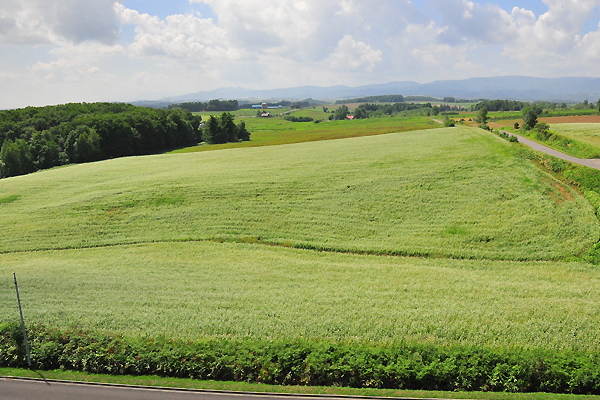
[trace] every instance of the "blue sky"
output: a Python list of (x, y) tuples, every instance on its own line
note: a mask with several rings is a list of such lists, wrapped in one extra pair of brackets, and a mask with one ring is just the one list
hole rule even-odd
[(342, 84), (352, 86), (410, 80), (419, 82), (487, 76), (522, 75), (545, 77), (578, 76), (598, 76), (600, 57), (600, 0), (524, 0), (520, 1), (448, 0), (293, 0), (286, 1), (233, 0), (3, 0), (0, 4), (0, 90), (11, 95), (0, 98), (0, 109), (78, 101), (128, 101), (151, 99), (231, 86), (259, 89), (312, 85), (327, 86)]

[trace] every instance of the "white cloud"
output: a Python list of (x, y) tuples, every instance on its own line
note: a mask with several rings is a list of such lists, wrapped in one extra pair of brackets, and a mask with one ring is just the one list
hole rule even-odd
[[(600, 61), (600, 28), (583, 35), (582, 29), (592, 16), (597, 17), (600, 0), (543, 0), (549, 11), (539, 15), (523, 7), (504, 9), (499, 3), (470, 0), (428, 0), (423, 12), (410, 0), (297, 0), (265, 2), (261, 0), (190, 0), (190, 7), (211, 7), (214, 19), (193, 11), (160, 18), (134, 9), (136, 3), (110, 0), (0, 0), (0, 90), (35, 95), (35, 99), (73, 96), (69, 101), (91, 100), (95, 97), (107, 100), (132, 99), (214, 89), (225, 86), (242, 86), (252, 88), (271, 88), (304, 85), (366, 84), (400, 80), (426, 81), (509, 74), (542, 76), (597, 75), (597, 66)], [(121, 37), (120, 32), (132, 27), (135, 35)]]
[(46, 44), (55, 43), (59, 40), (65, 40), (77, 43), (89, 40), (105, 43), (114, 43), (118, 38), (120, 33), (113, 7), (114, 0), (3, 0), (0, 4), (0, 44), (22, 45), (27, 44)]
[(327, 62), (332, 68), (339, 69), (358, 69), (363, 68), (371, 72), (377, 64), (383, 61), (382, 58), (382, 51), (378, 50), (374, 50), (371, 46), (359, 41), (357, 41), (350, 35), (345, 35), (338, 43), (337, 47), (327, 60)]
[(129, 9), (117, 3), (113, 6), (121, 23), (135, 25), (136, 36), (133, 43), (129, 45), (128, 51), (132, 56), (141, 57), (165, 56), (194, 61), (212, 59), (219, 59), (224, 60), (238, 58), (240, 51), (230, 46), (228, 42), (226, 32), (221, 28), (215, 25), (212, 19), (204, 19), (197, 15), (170, 15), (164, 21), (148, 14), (141, 14), (134, 10)]

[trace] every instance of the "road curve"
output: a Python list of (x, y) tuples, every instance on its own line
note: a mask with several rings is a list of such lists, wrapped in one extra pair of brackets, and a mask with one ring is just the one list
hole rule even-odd
[(517, 137), (520, 143), (522, 143), (532, 148), (533, 150), (542, 152), (555, 157), (574, 163), (586, 166), (592, 168), (600, 170), (600, 159), (582, 159), (568, 155), (545, 146), (531, 140), (507, 131), (502, 131), (509, 135)]
[[(103, 400), (107, 399), (116, 400), (259, 400), (303, 400), (316, 398), (330, 400), (371, 399), (375, 397), (347, 396), (307, 395), (282, 394), (266, 393), (267, 394), (256, 393), (201, 390), (187, 389), (161, 388), (107, 384), (76, 382), (23, 378), (6, 378), (0, 377), (0, 399), (5, 400)], [(399, 399), (409, 400), (409, 398), (394, 398)]]
[[(550, 148), (511, 132), (505, 131), (500, 131), (509, 135), (517, 137), (519, 142), (531, 147), (534, 151), (538, 151), (570, 162), (586, 166), (592, 168), (600, 170), (600, 159), (582, 159), (568, 155)], [(433, 121), (439, 123), (443, 123), (443, 122), (433, 118)]]

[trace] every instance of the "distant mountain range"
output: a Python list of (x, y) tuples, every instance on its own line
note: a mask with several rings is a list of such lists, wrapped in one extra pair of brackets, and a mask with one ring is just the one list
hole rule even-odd
[(133, 104), (160, 107), (175, 103), (197, 101), (207, 101), (214, 99), (262, 100), (302, 100), (310, 98), (321, 100), (334, 100), (367, 96), (394, 94), (431, 96), (436, 97), (454, 97), (464, 99), (505, 99), (531, 101), (539, 100), (550, 101), (564, 101), (579, 102), (587, 99), (594, 102), (600, 98), (600, 78), (573, 77), (569, 78), (539, 78), (520, 76), (504, 76), (506, 77), (474, 78), (462, 80), (446, 80), (420, 84), (412, 81), (394, 82), (353, 87), (339, 85), (330, 87), (306, 86), (282, 89), (254, 90), (237, 87), (233, 88), (223, 88), (210, 91), (204, 91), (152, 101), (138, 101)]

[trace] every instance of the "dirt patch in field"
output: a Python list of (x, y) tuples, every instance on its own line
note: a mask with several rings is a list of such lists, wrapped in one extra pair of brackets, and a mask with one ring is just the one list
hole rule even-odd
[(555, 183), (551, 186), (553, 186), (554, 190), (550, 191), (549, 196), (557, 203), (555, 204), (560, 204), (564, 202), (565, 201), (571, 201), (575, 200), (571, 192), (566, 188), (564, 186), (557, 183)]
[[(600, 115), (590, 115), (586, 116), (574, 116), (552, 117), (546, 117), (538, 118), (538, 122), (545, 122), (550, 125), (555, 124), (582, 123), (600, 123)], [(522, 126), (523, 120), (521, 119), (512, 119), (508, 120), (505, 120), (490, 122), (487, 124), (492, 128), (497, 129), (502, 127), (511, 126), (517, 121)]]

